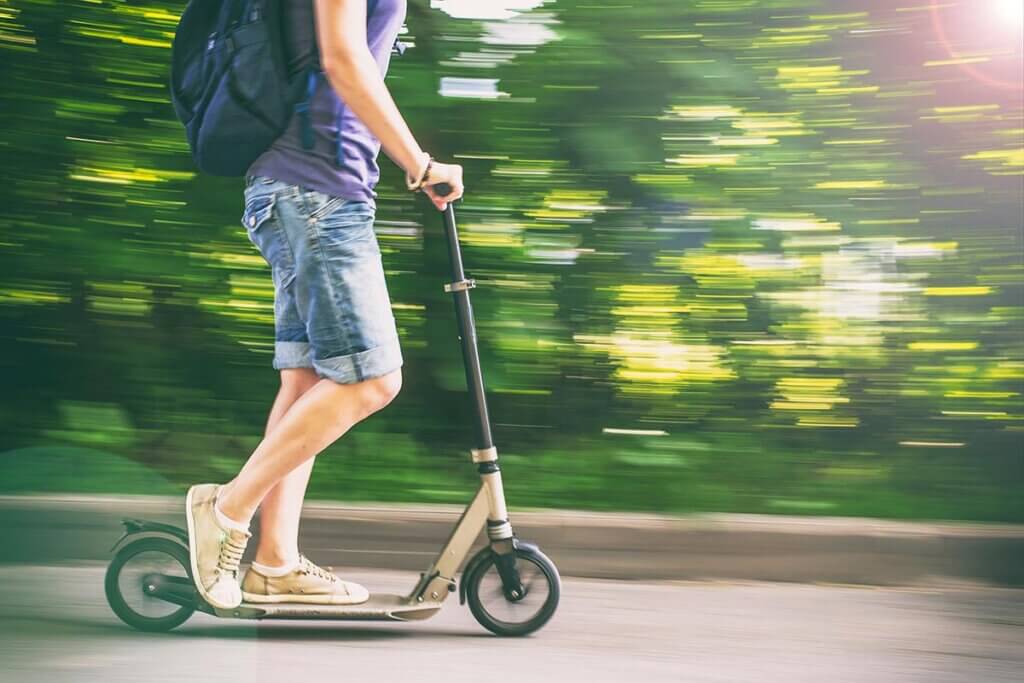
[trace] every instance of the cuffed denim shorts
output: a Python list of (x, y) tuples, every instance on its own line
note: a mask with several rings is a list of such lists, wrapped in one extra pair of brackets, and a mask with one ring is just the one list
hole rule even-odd
[(392, 312), (381, 255), (374, 228), (375, 209), (366, 202), (346, 199), (263, 176), (247, 176), (242, 221), (250, 239), (270, 266), (274, 287), (275, 346), (273, 368), (312, 368), (320, 376), (341, 384), (354, 383), (389, 373), (403, 365), (396, 323)]

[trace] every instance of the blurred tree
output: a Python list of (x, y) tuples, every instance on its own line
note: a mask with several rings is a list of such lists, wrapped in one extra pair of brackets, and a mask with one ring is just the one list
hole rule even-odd
[[(538, 1), (532, 11), (503, 11), (495, 1), (476, 20), (410, 0), (406, 55), (393, 64), (388, 82), (423, 146), (466, 165), (468, 196), (458, 208), (467, 268), (481, 285), (472, 292), (491, 406), (515, 504), (684, 511), (711, 510), (1021, 520), (1024, 361), (1021, 224), (1024, 135), (1020, 89), (993, 87), (1020, 72), (1020, 43), (1015, 27), (937, 36), (934, 22), (982, 21), (965, 1), (902, 9), (877, 0), (734, 0), (607, 5), (579, 0)], [(181, 486), (232, 471), (257, 441), (275, 388), (271, 283), (267, 269), (239, 226), (240, 182), (196, 175), (166, 91), (170, 42), (183, 2), (0, 0), (0, 160), (1, 164), (0, 343), (8, 448), (65, 440), (109, 446), (116, 468), (79, 468), (68, 488), (119, 490), (123, 455)], [(385, 162), (376, 222), (406, 360), (403, 396), (320, 457), (313, 493), (324, 497), (462, 501), (474, 479), (464, 460), (472, 439), (450, 298), (441, 289), (449, 265), (437, 216), (403, 190), (399, 174)], [(981, 56), (998, 80), (961, 68), (957, 50)]]

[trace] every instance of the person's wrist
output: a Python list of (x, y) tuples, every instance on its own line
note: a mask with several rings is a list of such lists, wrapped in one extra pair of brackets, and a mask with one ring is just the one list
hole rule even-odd
[(431, 168), (432, 158), (428, 153), (423, 152), (420, 157), (418, 165), (412, 174), (406, 172), (406, 182), (407, 188), (411, 191), (415, 191), (421, 188), (425, 182)]

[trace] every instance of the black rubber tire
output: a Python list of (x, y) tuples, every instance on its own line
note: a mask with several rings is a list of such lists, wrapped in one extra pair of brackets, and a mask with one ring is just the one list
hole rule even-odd
[(163, 617), (155, 618), (142, 615), (131, 608), (121, 593), (119, 581), (121, 571), (127, 562), (142, 552), (156, 552), (168, 555), (183, 567), (187, 575), (191, 577), (190, 562), (188, 550), (177, 543), (167, 539), (149, 537), (130, 543), (126, 546), (112, 559), (105, 576), (105, 592), (108, 603), (115, 614), (128, 625), (140, 631), (153, 632), (166, 632), (184, 623), (195, 611), (195, 607), (182, 606), (175, 611)]
[(495, 561), (493, 553), (474, 568), (467, 580), (466, 598), (470, 609), (476, 620), (486, 629), (499, 636), (518, 637), (528, 635), (543, 627), (555, 613), (560, 599), (560, 578), (557, 568), (549, 558), (537, 549), (519, 547), (515, 551), (518, 563), (528, 562), (534, 564), (540, 571), (547, 582), (549, 594), (540, 610), (528, 622), (514, 623), (500, 621), (492, 617), (481, 603), (479, 594), (481, 581), (494, 566)]

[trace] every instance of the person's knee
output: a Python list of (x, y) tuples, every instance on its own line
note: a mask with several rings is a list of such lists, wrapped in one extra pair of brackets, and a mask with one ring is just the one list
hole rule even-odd
[(397, 396), (401, 389), (402, 383), (401, 369), (397, 369), (385, 375), (360, 382), (361, 401), (364, 411), (368, 415), (383, 409)]

